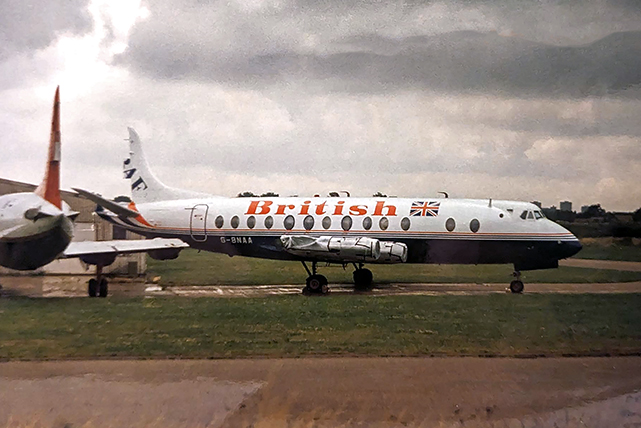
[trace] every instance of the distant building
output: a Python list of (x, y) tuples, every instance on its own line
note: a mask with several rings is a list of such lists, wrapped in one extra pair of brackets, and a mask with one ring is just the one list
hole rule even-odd
[(581, 206), (581, 213), (587, 213), (589, 209), (589, 205), (583, 205), (585, 206)]
[(539, 201), (532, 201), (532, 204), (536, 205), (540, 210), (542, 207), (542, 203)]
[[(68, 203), (71, 209), (80, 213), (75, 221), (78, 223), (92, 223), (94, 219), (92, 215), (96, 204), (86, 199), (81, 197), (74, 192), (72, 192), (61, 190), (61, 196), (64, 201)], [(36, 185), (0, 178), (0, 195), (23, 192), (32, 192), (36, 189)]]
[(548, 208), (542, 208), (542, 211), (545, 216), (551, 220), (557, 220), (558, 218), (558, 211), (556, 207), (552, 206)]
[(569, 212), (572, 211), (572, 202), (568, 201), (561, 201), (560, 204), (560, 208), (559, 206), (560, 211), (565, 211)]

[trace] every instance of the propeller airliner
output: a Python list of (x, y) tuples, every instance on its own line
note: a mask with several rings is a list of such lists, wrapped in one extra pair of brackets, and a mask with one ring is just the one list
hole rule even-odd
[(129, 127), (130, 156), (124, 163), (124, 175), (131, 183), (132, 201), (127, 207), (81, 189), (73, 189), (98, 204), (97, 213), (107, 221), (150, 238), (178, 238), (194, 249), (234, 255), (296, 261), (301, 262), (308, 274), (303, 292), (323, 294), (329, 291), (328, 280), (318, 272), (318, 263), (334, 263), (354, 266), (353, 278), (356, 289), (368, 289), (373, 284), (373, 274), (364, 264), (432, 263), (437, 264), (514, 264), (514, 278), (510, 285), (512, 293), (521, 293), (524, 288), (520, 271), (558, 267), (558, 261), (576, 254), (581, 248), (580, 242), (571, 232), (545, 217), (537, 206), (526, 202), (486, 199), (482, 200), (426, 197), (406, 198), (305, 197), (227, 198), (168, 187), (154, 176), (145, 158), (139, 136)]
[(62, 200), (60, 192), (61, 135), (60, 128), (60, 92), (58, 87), (55, 93), (49, 146), (45, 174), (41, 183), (34, 192), (14, 193), (0, 196), (0, 266), (16, 270), (33, 270), (43, 266), (58, 258), (78, 257), (86, 263), (97, 265), (97, 276), (89, 281), (88, 292), (90, 296), (106, 297), (108, 293), (108, 282), (102, 275), (102, 267), (112, 264), (118, 254), (152, 251), (161, 254), (176, 253), (189, 245), (177, 239), (160, 239), (131, 241), (123, 240), (72, 242), (73, 232), (73, 222), (79, 213), (71, 210), (68, 204)]

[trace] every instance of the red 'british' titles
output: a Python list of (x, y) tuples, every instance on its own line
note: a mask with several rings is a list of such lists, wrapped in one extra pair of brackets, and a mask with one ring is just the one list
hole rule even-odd
[[(265, 215), (271, 213), (277, 215), (293, 214), (306, 215), (312, 212), (317, 215), (322, 215), (326, 214), (333, 215), (344, 215), (349, 213), (349, 215), (358, 216), (367, 215), (370, 206), (362, 204), (358, 205), (346, 206), (344, 201), (339, 200), (332, 206), (328, 206), (327, 201), (323, 201), (312, 206), (312, 201), (304, 201), (301, 205), (289, 204), (274, 204), (274, 201), (266, 200), (251, 201), (245, 215)], [(396, 206), (389, 204), (385, 205), (385, 201), (377, 201), (371, 216), (396, 216)]]

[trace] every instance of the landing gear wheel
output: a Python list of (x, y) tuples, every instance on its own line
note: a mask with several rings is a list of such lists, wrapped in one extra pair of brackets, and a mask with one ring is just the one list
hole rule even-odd
[(99, 297), (103, 298), (107, 297), (108, 293), (108, 282), (106, 278), (102, 278), (99, 283)]
[(328, 282), (326, 278), (322, 275), (315, 274), (308, 277), (306, 281), (306, 287), (311, 293), (326, 294), (329, 290), (328, 286)]
[(513, 280), (510, 284), (510, 291), (513, 293), (518, 294), (522, 293), (524, 289), (524, 285), (522, 281), (520, 280)]
[(306, 281), (307, 289), (308, 287), (310, 291), (315, 292), (319, 292), (321, 287), (321, 281), (319, 277), (319, 275), (313, 275), (309, 277), (308, 277)]
[(88, 293), (89, 297), (96, 297), (98, 290), (98, 281), (93, 278), (88, 281)]
[(373, 279), (373, 274), (369, 269), (359, 268), (354, 271), (353, 276), (354, 283), (356, 289), (362, 290), (366, 290), (371, 288), (372, 283)]
[(317, 262), (315, 261), (312, 262), (312, 267), (311, 272), (304, 261), (301, 261), (302, 264), (309, 276), (307, 277), (306, 284), (302, 291), (302, 295), (308, 296), (312, 294), (319, 294), (324, 295), (329, 292), (328, 282), (326, 277), (322, 275), (317, 274)]

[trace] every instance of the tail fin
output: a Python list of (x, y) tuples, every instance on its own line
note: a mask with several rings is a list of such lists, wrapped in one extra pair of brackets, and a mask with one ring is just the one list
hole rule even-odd
[(157, 179), (150, 169), (146, 160), (138, 134), (132, 128), (128, 128), (130, 149), (129, 158), (124, 161), (123, 169), (125, 179), (129, 179), (131, 183), (132, 199), (137, 202), (142, 203), (166, 200), (189, 199), (193, 198), (206, 197), (210, 195), (173, 188), (167, 186)]
[(40, 185), (36, 188), (35, 193), (60, 209), (62, 209), (62, 202), (60, 192), (60, 172), (61, 150), (60, 113), (59, 85), (55, 93), (49, 146), (48, 153), (48, 158), (46, 166), (45, 175)]

